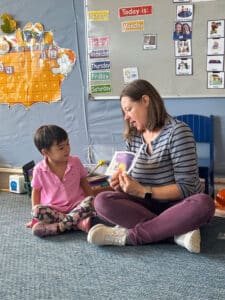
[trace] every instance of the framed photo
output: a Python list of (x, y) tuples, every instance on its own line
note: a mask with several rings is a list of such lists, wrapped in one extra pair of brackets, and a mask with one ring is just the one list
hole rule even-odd
[(208, 72), (208, 88), (211, 89), (223, 89), (224, 87), (224, 72)]
[(177, 3), (190, 2), (190, 0), (173, 0), (173, 3)]
[(224, 56), (207, 56), (207, 71), (223, 71), (224, 67)]
[(177, 20), (180, 21), (191, 21), (193, 18), (193, 5), (189, 4), (191, 5), (177, 5)]
[(144, 34), (143, 43), (143, 49), (146, 50), (155, 50), (157, 47), (157, 35), (155, 34)]
[(212, 21), (208, 21), (208, 38), (223, 37), (224, 37), (224, 20), (210, 20)]
[(123, 74), (124, 84), (127, 84), (134, 80), (138, 79), (138, 68), (136, 67), (126, 67), (128, 68), (123, 68)]
[(183, 57), (187, 56), (191, 56), (192, 52), (192, 48), (191, 41), (190, 39), (188, 40), (178, 40), (174, 41), (175, 45), (175, 56), (179, 56), (179, 57), (183, 56)]
[(192, 59), (193, 58), (177, 58), (176, 61), (176, 75), (192, 75), (193, 73), (192, 64), (193, 66)]
[(208, 39), (208, 43), (207, 54), (210, 55), (224, 55), (224, 38), (210, 38)]
[(192, 39), (192, 22), (186, 21), (185, 22), (177, 21), (174, 25), (173, 40), (183, 40)]

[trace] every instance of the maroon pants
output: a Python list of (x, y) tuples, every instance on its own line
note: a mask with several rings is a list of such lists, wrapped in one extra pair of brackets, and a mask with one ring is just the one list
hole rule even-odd
[(211, 197), (205, 194), (196, 194), (181, 201), (157, 201), (153, 199), (147, 202), (143, 199), (131, 196), (122, 192), (106, 191), (97, 195), (94, 201), (94, 205), (98, 216), (108, 222), (127, 228), (129, 241), (134, 245), (151, 243), (166, 239), (198, 228), (202, 225), (208, 223), (214, 214), (215, 209), (214, 202)]

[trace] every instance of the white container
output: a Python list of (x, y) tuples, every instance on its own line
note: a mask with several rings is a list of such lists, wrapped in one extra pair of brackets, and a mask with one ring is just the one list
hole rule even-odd
[(9, 178), (9, 190), (10, 192), (19, 193), (26, 193), (26, 191), (24, 183), (24, 176), (22, 175), (10, 175)]

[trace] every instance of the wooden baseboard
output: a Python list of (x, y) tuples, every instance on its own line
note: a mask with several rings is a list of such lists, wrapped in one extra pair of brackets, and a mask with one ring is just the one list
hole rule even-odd
[(0, 168), (0, 190), (6, 191), (9, 190), (9, 176), (12, 175), (23, 175), (22, 167), (20, 168)]

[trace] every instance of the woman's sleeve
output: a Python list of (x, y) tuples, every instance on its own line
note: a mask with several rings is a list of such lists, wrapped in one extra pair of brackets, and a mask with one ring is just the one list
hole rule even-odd
[(171, 160), (173, 165), (175, 181), (179, 188), (184, 198), (199, 192), (200, 184), (198, 173), (198, 162), (196, 150), (196, 145), (194, 139), (193, 134), (190, 128), (186, 124), (182, 123), (177, 123), (175, 127), (174, 131), (171, 137), (170, 146), (170, 150)]

